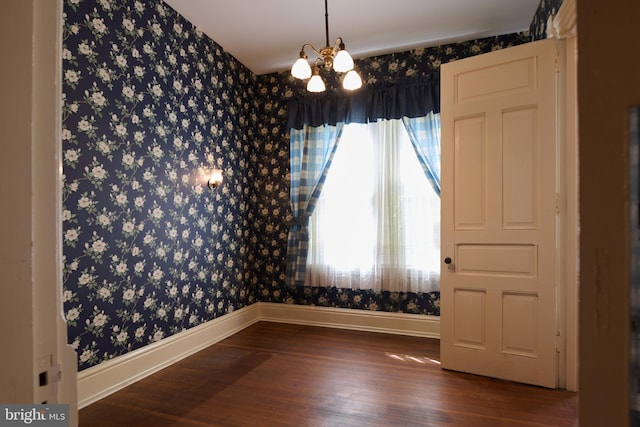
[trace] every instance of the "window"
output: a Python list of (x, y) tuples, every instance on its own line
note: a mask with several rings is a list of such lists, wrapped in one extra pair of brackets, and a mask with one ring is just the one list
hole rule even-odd
[(323, 188), (309, 223), (309, 250), (307, 261), (305, 283), (314, 286), (334, 286), (346, 288), (394, 291), (427, 292), (439, 290), (440, 252), (440, 200), (423, 170), (401, 120), (383, 120), (367, 124), (350, 124), (345, 126)]

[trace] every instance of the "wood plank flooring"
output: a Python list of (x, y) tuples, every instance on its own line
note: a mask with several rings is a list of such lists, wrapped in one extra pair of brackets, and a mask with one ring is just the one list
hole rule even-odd
[(119, 426), (249, 426), (253, 427), (288, 426), (367, 427), (388, 426), (464, 426), (469, 427), (578, 426), (578, 398), (575, 393), (541, 388), (443, 370), (439, 366), (439, 340), (308, 326), (259, 322), (233, 336), (80, 410), (79, 423), (80, 427)]

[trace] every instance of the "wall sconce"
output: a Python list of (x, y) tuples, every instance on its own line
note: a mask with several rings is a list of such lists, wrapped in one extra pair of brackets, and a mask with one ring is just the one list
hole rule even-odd
[(212, 169), (211, 169), (207, 184), (210, 189), (215, 189), (222, 183), (223, 179), (222, 169), (214, 168)]

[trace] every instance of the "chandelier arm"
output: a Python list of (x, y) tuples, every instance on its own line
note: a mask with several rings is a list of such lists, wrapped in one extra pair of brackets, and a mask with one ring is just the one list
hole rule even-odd
[(301, 51), (302, 52), (304, 52), (304, 50), (307, 46), (309, 48), (315, 53), (319, 56), (322, 57), (322, 55), (313, 45), (306, 43), (302, 46)]

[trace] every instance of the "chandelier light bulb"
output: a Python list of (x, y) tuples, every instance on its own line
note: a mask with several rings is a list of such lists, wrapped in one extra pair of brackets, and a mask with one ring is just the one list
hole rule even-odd
[(311, 92), (321, 92), (325, 91), (325, 85), (320, 75), (319, 74), (319, 70), (316, 66), (313, 71), (313, 75), (308, 82), (307, 86), (307, 90)]
[(352, 70), (354, 67), (354, 62), (350, 54), (345, 50), (339, 50), (333, 61), (333, 67), (336, 72), (346, 72)]
[(301, 79), (306, 79), (312, 76), (312, 71), (310, 66), (306, 58), (306, 54), (305, 56), (303, 51), (300, 58), (292, 65), (291, 71), (291, 75), (296, 78)]
[(345, 76), (343, 82), (343, 88), (347, 90), (354, 90), (359, 89), (362, 85), (362, 79), (356, 71), (352, 69)]

